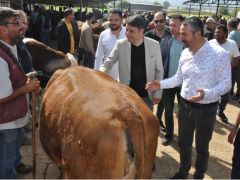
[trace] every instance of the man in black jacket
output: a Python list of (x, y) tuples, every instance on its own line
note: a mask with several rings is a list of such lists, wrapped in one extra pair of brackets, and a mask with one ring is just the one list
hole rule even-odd
[[(155, 40), (159, 42), (160, 43), (163, 38), (166, 37), (171, 37), (171, 34), (167, 29), (165, 25), (166, 25), (166, 15), (161, 11), (154, 13), (154, 17), (153, 20), (155, 28), (154, 29), (149, 31), (144, 34), (145, 36)], [(163, 122), (161, 118), (162, 118), (162, 113), (157, 113), (157, 118), (158, 116), (160, 126), (160, 130), (164, 132), (166, 131), (166, 129)], [(163, 111), (164, 110), (164, 106), (161, 110)]]
[(59, 24), (57, 28), (57, 34), (58, 50), (59, 50), (65, 53), (65, 54), (69, 52), (70, 53), (74, 54), (76, 45), (79, 45), (75, 41), (77, 34), (78, 33), (76, 28), (74, 28), (75, 26), (74, 22), (73, 24), (74, 14), (74, 10), (72, 9), (66, 9), (64, 12), (64, 18)]
[[(161, 46), (162, 57), (164, 69), (164, 79), (172, 77), (176, 73), (178, 66), (178, 64), (182, 50), (183, 50), (183, 44), (180, 40), (180, 27), (181, 23), (184, 19), (181, 15), (175, 14), (177, 15), (172, 15), (169, 23), (170, 31), (172, 35), (163, 37), (160, 44)], [(157, 111), (157, 117), (161, 120), (162, 116), (164, 108), (165, 108), (165, 118), (166, 134), (164, 138), (162, 139), (162, 143), (163, 145), (167, 145), (171, 142), (173, 138), (174, 124), (173, 112), (175, 95), (177, 95), (178, 100), (180, 96), (181, 87), (174, 87), (176, 88), (165, 89), (163, 90), (162, 101), (159, 103)]]

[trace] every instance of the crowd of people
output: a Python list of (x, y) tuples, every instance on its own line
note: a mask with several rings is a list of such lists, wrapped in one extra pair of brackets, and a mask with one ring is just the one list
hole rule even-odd
[[(194, 178), (203, 178), (207, 169), (209, 153), (209, 147), (217, 115), (225, 123), (229, 122), (224, 112), (230, 96), (235, 100), (240, 99), (240, 35), (238, 19), (233, 17), (227, 20), (217, 16), (199, 18), (194, 16), (186, 17), (176, 13), (168, 17), (165, 12), (145, 13), (135, 14), (114, 9), (104, 13), (103, 19), (107, 20), (107, 28), (100, 33), (97, 44), (95, 43), (92, 25), (96, 18), (96, 12), (85, 12), (84, 21), (80, 31), (76, 22), (76, 13), (70, 7), (64, 10), (61, 17), (57, 23), (52, 21), (51, 13), (42, 6), (35, 6), (33, 12), (27, 15), (22, 11), (18, 11), (8, 8), (0, 8), (0, 70), (1, 74), (0, 83), (0, 144), (0, 178), (16, 178), (16, 172), (30, 173), (32, 169), (21, 162), (20, 148), (26, 139), (24, 127), (29, 120), (28, 92), (38, 93), (39, 89), (39, 80), (27, 78), (25, 74), (33, 70), (30, 56), (22, 41), (25, 35), (32, 37), (46, 44), (50, 44), (50, 32), (56, 27), (57, 49), (65, 53), (72, 53), (78, 60), (79, 64), (106, 73), (114, 79), (130, 87), (139, 95), (152, 112), (153, 106), (157, 105), (157, 116), (159, 120), (160, 130), (166, 134), (161, 143), (165, 146), (170, 145), (173, 140), (174, 130), (174, 118), (173, 113), (175, 96), (177, 97), (179, 110), (178, 121), (179, 132), (178, 139), (180, 158), (180, 166), (178, 172), (171, 178), (176, 179), (186, 179), (191, 168), (192, 150), (193, 139), (195, 134), (197, 156), (196, 157)], [(234, 126), (229, 135), (228, 141), (234, 144), (234, 149), (231, 178), (240, 178), (240, 134), (238, 130), (240, 119), (239, 115)], [(164, 112), (165, 122), (162, 121)]]

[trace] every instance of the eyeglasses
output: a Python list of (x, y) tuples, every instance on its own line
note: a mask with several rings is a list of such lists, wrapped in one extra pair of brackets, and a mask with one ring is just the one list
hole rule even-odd
[(154, 20), (155, 25), (156, 24), (158, 23), (162, 23), (166, 22), (162, 19), (160, 20)]
[(20, 22), (18, 21), (16, 22), (12, 22), (0, 23), (0, 26), (5, 26), (10, 24), (18, 26), (20, 25)]
[(28, 26), (29, 24), (30, 23), (21, 21), (22, 24)]

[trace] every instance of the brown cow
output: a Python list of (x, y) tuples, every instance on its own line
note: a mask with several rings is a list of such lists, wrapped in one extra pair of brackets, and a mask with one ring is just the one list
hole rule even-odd
[(56, 71), (48, 83), (42, 102), (40, 116), (40, 139), (43, 147), (52, 160), (57, 163), (60, 169), (62, 178), (108, 178), (151, 178), (153, 164), (157, 146), (159, 127), (157, 119), (137, 94), (127, 86), (119, 83), (115, 81), (105, 74), (101, 72), (82, 67), (73, 67)]
[(41, 83), (41, 87), (45, 87), (48, 81), (54, 72), (59, 69), (64, 69), (71, 66), (76, 66), (78, 65), (76, 61), (72, 55), (70, 54), (65, 55), (63, 52), (55, 50), (40, 42), (34, 39), (29, 38), (25, 38), (23, 41), (27, 48), (31, 56), (33, 64), (33, 68), (37, 71), (42, 71), (44, 75), (38, 77)]

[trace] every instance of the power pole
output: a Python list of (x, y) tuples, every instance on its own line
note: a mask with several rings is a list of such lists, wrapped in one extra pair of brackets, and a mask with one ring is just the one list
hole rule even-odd
[(191, 4), (192, 6), (191, 2), (190, 0), (189, 14), (190, 17), (191, 11)]
[(219, 4), (220, 0), (218, 0), (217, 5), (216, 16), (218, 15)]
[(23, 0), (20, 0), (20, 9), (23, 10)]

